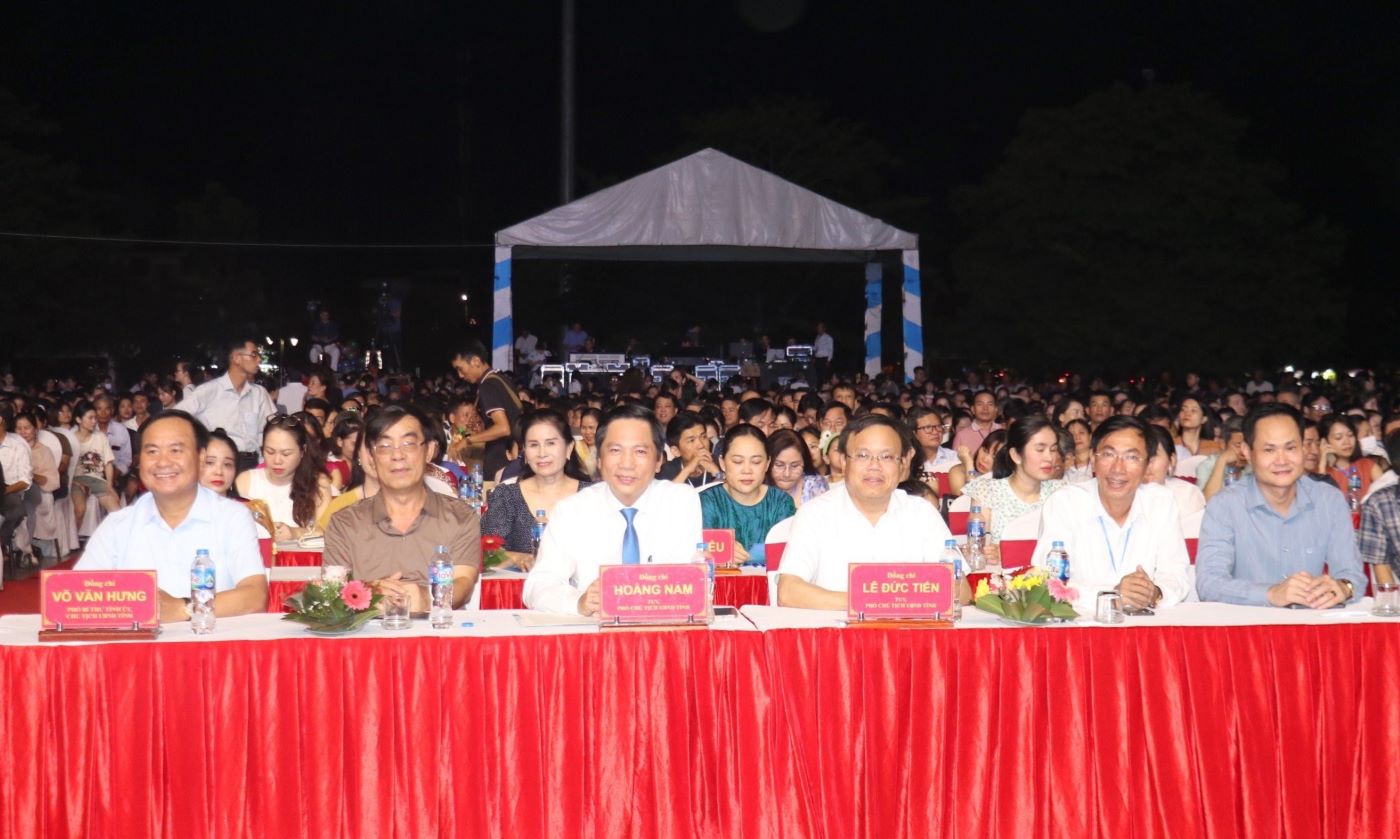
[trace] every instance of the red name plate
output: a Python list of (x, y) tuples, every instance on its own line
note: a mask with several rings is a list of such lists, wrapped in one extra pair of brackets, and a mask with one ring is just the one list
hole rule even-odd
[(702, 531), (702, 536), (707, 545), (706, 549), (717, 565), (726, 565), (734, 562), (735, 534), (734, 529), (706, 529)]
[(858, 563), (849, 565), (848, 616), (853, 619), (861, 618), (868, 620), (917, 618), (930, 619), (937, 615), (947, 615), (952, 609), (954, 590), (953, 567), (948, 564), (913, 564)]
[(57, 629), (61, 623), (63, 629), (129, 629), (134, 625), (144, 629), (159, 627), (159, 597), (157, 591), (157, 572), (153, 570), (133, 571), (44, 571), (40, 576), (42, 625), (44, 629)]
[(611, 565), (599, 567), (600, 616), (605, 622), (634, 623), (686, 623), (707, 620), (707, 572), (704, 565), (697, 563), (682, 564)]

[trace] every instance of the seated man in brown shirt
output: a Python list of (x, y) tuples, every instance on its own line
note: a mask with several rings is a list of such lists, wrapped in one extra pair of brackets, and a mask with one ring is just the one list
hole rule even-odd
[(425, 469), (436, 454), (436, 444), (427, 433), (428, 421), (419, 409), (410, 405), (392, 404), (373, 412), (364, 430), (365, 438), (379, 483), (379, 493), (334, 514), (326, 531), (324, 560), (327, 564), (349, 566), (354, 577), (369, 582), (380, 591), (408, 593), (412, 611), (427, 611), (428, 568), (438, 545), (446, 546), (454, 566), (453, 606), (460, 607), (470, 596), (481, 568), (480, 518), (465, 502), (430, 491), (424, 481)]

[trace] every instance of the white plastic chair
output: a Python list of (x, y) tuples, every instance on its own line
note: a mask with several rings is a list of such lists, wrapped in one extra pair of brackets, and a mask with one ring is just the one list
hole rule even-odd
[(949, 505), (949, 512), (969, 512), (972, 504), (972, 497), (967, 495), (961, 495), (951, 501)]
[(1037, 509), (1008, 522), (1002, 530), (1000, 537), (1002, 541), (1035, 540), (1039, 537), (1041, 511)]

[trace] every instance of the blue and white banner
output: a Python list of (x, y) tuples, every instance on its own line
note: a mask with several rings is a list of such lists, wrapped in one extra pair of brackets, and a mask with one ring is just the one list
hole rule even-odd
[(881, 366), (881, 355), (882, 351), (881, 336), (882, 301), (883, 296), (882, 283), (882, 266), (879, 262), (866, 263), (865, 270), (866, 283), (865, 340), (865, 360), (864, 371), (872, 378), (879, 374)]
[(922, 321), (922, 299), (919, 254), (917, 250), (906, 250), (902, 252), (903, 272), (903, 325), (905, 368), (906, 381), (912, 380), (915, 368), (924, 365), (924, 347)]
[(496, 247), (493, 292), (492, 361), (492, 367), (498, 370), (513, 370), (513, 355), (512, 282), (512, 249), (508, 247)]

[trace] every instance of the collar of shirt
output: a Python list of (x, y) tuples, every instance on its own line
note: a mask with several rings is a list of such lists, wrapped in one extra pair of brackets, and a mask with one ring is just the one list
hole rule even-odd
[(175, 528), (170, 528), (161, 515), (155, 501), (154, 494), (149, 492), (143, 494), (135, 503), (136, 509), (134, 515), (140, 520), (157, 524), (169, 530), (175, 530), (192, 522), (213, 522), (215, 518), (215, 506), (218, 502), (216, 494), (202, 486), (197, 486), (195, 500), (185, 517)]
[(1245, 484), (1246, 504), (1248, 508), (1261, 510), (1285, 521), (1291, 520), (1311, 510), (1314, 505), (1314, 493), (1317, 489), (1312, 483), (1301, 478), (1295, 483), (1296, 493), (1287, 516), (1280, 516), (1269, 503), (1258, 486), (1257, 481), (1252, 475), (1242, 480)]
[(386, 533), (397, 535), (407, 535), (416, 531), (425, 516), (435, 517), (439, 515), (437, 494), (425, 486), (424, 490), (426, 494), (423, 504), (412, 526), (407, 530), (401, 533), (393, 528), (383, 492), (377, 493), (372, 500), (371, 518), (374, 524)]
[(835, 487), (828, 491), (838, 493), (837, 497), (843, 515), (851, 516), (869, 525), (872, 529), (876, 528), (899, 510), (908, 497), (902, 490), (896, 490), (892, 492), (887, 502), (886, 507), (876, 522), (870, 523), (864, 512), (856, 506), (850, 495), (844, 480)]
[(1095, 482), (1091, 489), (1096, 516), (1103, 522), (1105, 526), (1118, 532), (1130, 529), (1141, 518), (1144, 505), (1140, 500), (1144, 485), (1139, 485), (1134, 495), (1133, 501), (1124, 524), (1120, 526), (1103, 504), (1097, 482)]

